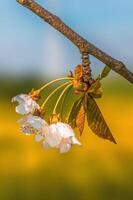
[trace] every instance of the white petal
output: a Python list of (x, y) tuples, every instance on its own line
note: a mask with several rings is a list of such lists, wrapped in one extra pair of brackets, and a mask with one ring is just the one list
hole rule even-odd
[(42, 137), (42, 140), (49, 132), (49, 125), (41, 118), (37, 116), (34, 116), (30, 114), (24, 117), (17, 121), (22, 124), (21, 125), (22, 132), (26, 133), (30, 133), (31, 135), (31, 133), (38, 134), (35, 139), (36, 139), (38, 142), (41, 138), (39, 138), (39, 135), (43, 136)]
[(21, 105), (16, 106), (16, 112), (20, 114), (24, 114), (22, 115), (27, 114), (29, 113), (29, 111), (28, 107), (24, 104), (19, 104)]
[(27, 100), (28, 96), (29, 95), (23, 94), (19, 94), (21, 95), (18, 95), (12, 98), (12, 102), (16, 102), (15, 101), (19, 103), (23, 103)]
[(68, 124), (60, 122), (57, 122), (56, 125), (59, 133), (63, 138), (67, 138), (73, 136), (74, 136), (74, 131), (73, 130)]
[(45, 138), (46, 142), (48, 143), (50, 147), (56, 147), (57, 148), (60, 143), (61, 140), (59, 136), (58, 138), (58, 135), (52, 135), (50, 132)]
[(27, 126), (22, 126), (21, 128), (21, 132), (26, 135), (29, 135), (33, 134), (33, 130), (32, 130)]
[(37, 104), (30, 96), (25, 103), (29, 110), (29, 113), (34, 113), (35, 110), (40, 108), (38, 104)]
[(25, 122), (34, 128), (38, 130), (43, 128), (44, 126), (48, 126), (48, 124), (41, 118), (37, 116), (29, 115), (28, 115), (26, 120), (27, 121)]
[(50, 128), (49, 129), (49, 133), (50, 134), (46, 135), (46, 141), (49, 145), (51, 147), (56, 147), (57, 148), (60, 143), (62, 139), (62, 138), (58, 131), (56, 124), (53, 124), (49, 126)]
[(38, 142), (42, 141), (44, 138), (41, 134), (37, 134), (35, 137), (35, 141)]
[(32, 99), (30, 95), (22, 94), (18, 95), (17, 96), (12, 98), (12, 102), (17, 101), (19, 104), (20, 105), (16, 107), (16, 112), (20, 113), (18, 114), (23, 114), (34, 113), (35, 110), (40, 108), (38, 104)]
[(81, 144), (77, 138), (73, 136), (71, 139), (72, 140), (72, 144), (76, 144), (81, 146)]
[(64, 153), (68, 152), (71, 148), (71, 144), (69, 143), (63, 143), (63, 141), (60, 145), (59, 150), (60, 148), (60, 153)]
[(33, 118), (34, 116), (31, 114), (29, 114), (25, 116), (18, 120), (18, 122), (22, 124), (23, 125), (29, 125), (29, 120)]
[(41, 107), (33, 100), (31, 101), (33, 109), (36, 110), (34, 109), (39, 109)]
[(28, 115), (23, 117), (18, 120), (18, 122), (24, 125), (27, 125), (27, 122), (28, 118), (32, 116), (31, 114)]

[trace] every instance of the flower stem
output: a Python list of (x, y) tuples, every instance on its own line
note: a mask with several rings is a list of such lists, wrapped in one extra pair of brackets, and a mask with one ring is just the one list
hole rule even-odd
[(73, 78), (69, 77), (62, 77), (64, 78), (59, 78), (47, 83), (48, 84), (43, 85), (40, 89), (37, 90), (40, 92), (46, 88), (47, 87), (54, 83), (64, 80), (73, 80)]
[(56, 89), (52, 91), (52, 93), (48, 96), (44, 102), (41, 107), (41, 109), (42, 111), (49, 100), (52, 96), (53, 95), (59, 90), (66, 85), (72, 83), (70, 81), (65, 83), (64, 83), (56, 88)]
[(72, 86), (72, 83), (71, 83), (67, 86), (66, 86), (60, 95), (55, 105), (53, 112), (53, 114), (56, 114), (56, 110), (59, 103), (61, 99), (67, 90), (68, 88)]

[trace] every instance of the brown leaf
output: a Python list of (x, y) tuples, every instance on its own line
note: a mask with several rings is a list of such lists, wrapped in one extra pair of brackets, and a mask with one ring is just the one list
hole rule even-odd
[(74, 128), (76, 127), (76, 118), (80, 110), (82, 104), (82, 100), (84, 99), (80, 98), (74, 102), (69, 115), (68, 119), (68, 123)]
[(112, 134), (111, 133), (111, 132), (107, 125), (101, 112), (94, 99), (89, 94), (87, 97), (87, 118), (88, 124), (89, 126), (96, 135), (104, 139), (107, 139), (113, 142), (113, 143), (117, 143), (116, 142)]
[(81, 65), (77, 65), (74, 72), (75, 74), (75, 79), (79, 81), (80, 80), (83, 78), (83, 66)]
[(102, 88), (100, 88), (90, 94), (93, 98), (101, 98), (103, 93)]
[(85, 119), (85, 110), (83, 105), (82, 105), (78, 114), (76, 118), (76, 125), (80, 132), (80, 135), (82, 135), (84, 129)]

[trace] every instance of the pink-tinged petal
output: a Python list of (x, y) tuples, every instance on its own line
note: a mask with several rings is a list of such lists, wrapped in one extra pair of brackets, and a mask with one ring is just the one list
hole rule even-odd
[(25, 103), (27, 106), (29, 110), (29, 113), (34, 113), (35, 110), (40, 108), (40, 107), (33, 99), (32, 100), (30, 96), (29, 98)]
[(60, 153), (64, 153), (68, 152), (71, 148), (71, 144), (69, 143), (64, 142), (63, 144), (63, 141), (60, 145), (59, 149), (60, 151)]
[(50, 130), (49, 125), (47, 124), (45, 124), (42, 129), (41, 131), (41, 135), (44, 137), (45, 137), (49, 134)]
[(41, 118), (37, 116), (34, 116), (30, 114), (20, 119), (18, 122), (21, 123), (21, 128), (23, 133), (33, 134), (37, 134), (36, 139), (36, 140), (40, 140), (39, 135), (43, 136), (42, 137), (42, 140), (49, 132), (49, 127), (47, 123)]
[(48, 127), (50, 127), (49, 132), (49, 133), (46, 137), (46, 142), (52, 147), (56, 147), (57, 148), (60, 143), (62, 139), (61, 135), (59, 134), (58, 129), (56, 125), (57, 124), (53, 124)]
[(19, 119), (18, 122), (24, 125), (27, 125), (27, 122), (28, 118), (29, 118), (33, 115), (29, 114)]
[(30, 135), (34, 133), (33, 129), (29, 128), (31, 127), (26, 126), (22, 126), (21, 128), (21, 132), (26, 135)]
[(45, 138), (46, 142), (50, 145), (48, 146), (55, 148), (53, 147), (57, 148), (60, 143), (61, 139), (58, 135), (54, 134), (56, 135), (52, 135), (50, 132)]
[(44, 138), (41, 134), (37, 134), (35, 137), (35, 141), (38, 142), (42, 141)]
[(34, 116), (31, 114), (29, 114), (19, 119), (18, 122), (22, 124), (23, 125), (29, 125), (29, 120), (33, 118)]

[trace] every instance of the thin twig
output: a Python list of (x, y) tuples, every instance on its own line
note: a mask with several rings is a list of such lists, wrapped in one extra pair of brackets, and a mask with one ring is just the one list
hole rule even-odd
[(126, 67), (122, 62), (115, 59), (108, 55), (86, 40), (78, 34), (75, 32), (61, 20), (59, 18), (48, 11), (33, 0), (17, 0), (20, 4), (28, 8), (29, 9), (48, 23), (57, 30), (67, 37), (73, 43), (79, 48), (81, 54), (83, 53), (87, 53), (94, 56), (95, 57), (107, 65), (113, 70), (122, 76), (130, 82), (133, 83), (133, 73), (129, 71)]

